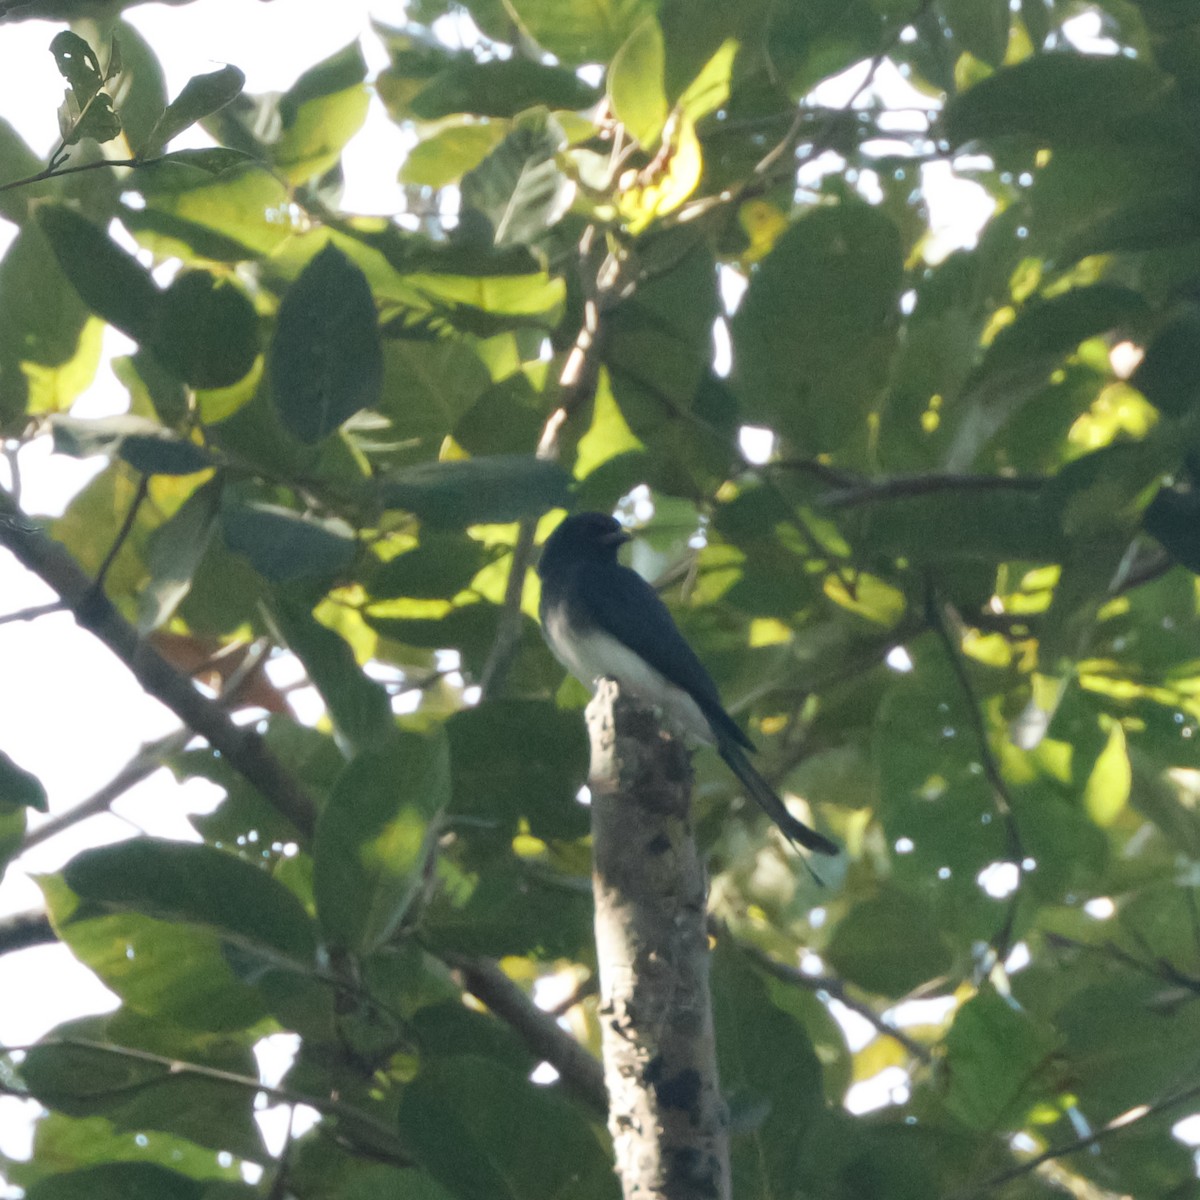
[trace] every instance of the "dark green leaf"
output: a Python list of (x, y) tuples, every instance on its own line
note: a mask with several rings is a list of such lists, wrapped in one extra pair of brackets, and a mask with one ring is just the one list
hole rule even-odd
[(957, 43), (963, 48), (992, 67), (999, 67), (1004, 60), (1009, 38), (1010, 10), (1008, 0), (940, 0), (940, 7)]
[(437, 526), (462, 526), (481, 523), (502, 523), (539, 515), (567, 503), (570, 478), (560, 465), (528, 455), (495, 455), (465, 460), (429, 463), (392, 472), (380, 481), (381, 501), (389, 508), (404, 509)]
[(567, 141), (556, 121), (543, 112), (534, 112), (517, 119), (511, 133), (475, 168), (463, 177), (461, 188), (464, 207), (484, 215), (489, 221), (494, 242), (499, 246), (530, 243), (539, 240), (568, 210), (574, 190), (558, 166), (556, 156)]
[(139, 342), (153, 337), (160, 293), (147, 271), (133, 258), (117, 247), (104, 231), (73, 210), (60, 206), (41, 206), (36, 215), (65, 274), (86, 305), (111, 324)]
[(258, 572), (273, 583), (312, 578), (332, 578), (344, 571), (355, 558), (358, 548), (351, 529), (343, 522), (331, 519), (321, 520), (305, 517), (293, 510), (273, 505), (232, 501), (222, 507), (222, 529), (226, 543), (231, 550), (246, 557)]
[(0, 813), (10, 813), (17, 809), (28, 807), (40, 812), (46, 812), (49, 806), (45, 789), (37, 777), (22, 768), (0, 749)]
[(176, 436), (147, 419), (131, 415), (104, 418), (82, 419), (57, 414), (53, 421), (52, 428), (56, 452), (84, 458), (99, 454), (118, 455), (141, 474), (189, 475), (212, 467), (214, 461), (202, 447)]
[[(139, 1052), (194, 1064), (201, 1069), (255, 1078), (258, 1070), (247, 1038), (193, 1033), (176, 1026), (146, 1019), (123, 1009), (111, 1015), (88, 1017), (58, 1026), (44, 1042), (31, 1048), (21, 1068), (21, 1075), (37, 1099), (58, 1112), (74, 1117), (106, 1117), (112, 1131), (160, 1130), (189, 1141), (193, 1159), (205, 1160), (196, 1150), (201, 1146), (254, 1159), (264, 1151), (253, 1121), (253, 1090), (234, 1082), (171, 1069), (169, 1063), (154, 1062), (138, 1056)], [(207, 1174), (217, 1174), (216, 1160), (208, 1155)]]
[(135, 839), (83, 852), (68, 863), (62, 879), (82, 905), (69, 920), (83, 919), (94, 913), (131, 911), (160, 920), (208, 927), (237, 944), (270, 949), (298, 963), (306, 963), (316, 950), (313, 925), (295, 897), (266, 872), (230, 854), (202, 845), (146, 839)]
[(363, 273), (331, 242), (308, 265), (286, 294), (280, 308), (270, 356), (271, 395), (284, 423), (301, 442), (314, 445), (361, 409), (378, 404), (382, 382), (382, 355), (373, 296)]
[(450, 798), (450, 761), (444, 739), (397, 731), (379, 748), (361, 752), (342, 774), (318, 822), (314, 846), (314, 884), (318, 913), (324, 930), (336, 944), (360, 953), (370, 953), (394, 936), (422, 884), (426, 862), (438, 834), (438, 817)]
[(147, 351), (141, 350), (134, 355), (113, 360), (113, 372), (131, 393), (131, 413), (145, 414), (152, 411), (164, 426), (175, 427), (182, 424), (188, 412), (187, 394), (183, 384), (169, 372)]
[(431, 533), (422, 536), (420, 545), (375, 566), (365, 582), (371, 594), (375, 599), (404, 597), (421, 598), (451, 598), (469, 586), (472, 580), (488, 561), (487, 551), (481, 543), (463, 535)]
[(205, 553), (220, 510), (222, 485), (219, 479), (213, 479), (196, 489), (173, 515), (151, 534), (147, 548), (146, 563), (150, 577), (139, 597), (139, 628), (144, 631), (156, 629), (169, 619), (190, 589), (193, 577)]
[(65, 30), (55, 35), (50, 44), (50, 48), (60, 72), (74, 91), (81, 107), (94, 97), (103, 85), (104, 81), (95, 53), (85, 40), (72, 32)]
[(152, 350), (163, 366), (195, 388), (220, 388), (230, 386), (246, 375), (253, 365), (258, 352), (257, 318), (253, 305), (241, 290), (227, 279), (218, 279), (207, 270), (181, 272), (162, 296)]
[(1120, 139), (1123, 131), (1135, 131), (1137, 119), (1164, 95), (1165, 80), (1150, 64), (1119, 55), (1085, 55), (1062, 53), (1037, 55), (993, 74), (951, 101), (944, 114), (945, 134), (954, 145), (983, 138), (1022, 135), (1042, 145), (1067, 146)]
[(829, 962), (842, 977), (867, 990), (891, 997), (903, 996), (922, 982), (939, 975), (951, 966), (951, 957), (933, 913), (928, 905), (912, 894), (893, 888), (856, 904), (837, 926), (826, 952)]
[(879, 210), (857, 203), (817, 208), (790, 227), (758, 269), (733, 323), (736, 388), (745, 417), (779, 429), (804, 453), (838, 451), (851, 437), (864, 435), (866, 417), (881, 393), (894, 346), (901, 279), (901, 245), (896, 227)]
[(194, 76), (186, 83), (180, 93), (168, 106), (150, 133), (140, 151), (143, 156), (149, 157), (157, 153), (176, 136), (195, 123), (227, 104), (242, 91), (245, 80), (244, 73), (234, 66), (226, 65), (213, 72)]
[(1048, 1066), (1049, 1039), (1020, 1008), (987, 988), (962, 1005), (946, 1038), (946, 1066), (949, 1082), (946, 1104), (956, 1117), (972, 1128), (989, 1131), (1018, 1128), (1030, 1103), (1039, 1097), (1038, 1074)]
[(514, 834), (523, 817), (532, 836), (549, 839), (585, 837), (589, 823), (586, 809), (574, 799), (588, 776), (588, 750), (584, 724), (578, 713), (564, 711), (545, 701), (500, 700), (456, 713), (446, 725), (451, 747), (454, 787), (454, 815), (470, 814)]
[(1139, 389), (1147, 399), (1163, 412), (1175, 416), (1185, 416), (1195, 408), (1200, 395), (1200, 305), (1186, 304), (1177, 311), (1151, 341), (1140, 364), (1130, 379), (1131, 385)]
[[(608, 1159), (584, 1117), (552, 1091), (532, 1085), (520, 1075), (487, 1059), (464, 1056), (426, 1063), (415, 1081), (404, 1089), (398, 1116), (400, 1137), (408, 1150), (427, 1171), (461, 1200), (552, 1200), (569, 1195), (574, 1200), (612, 1200), (620, 1193)], [(554, 1154), (546, 1155), (545, 1146), (554, 1146)]]
[(356, 662), (351, 648), (342, 637), (316, 620), (305, 606), (292, 600), (280, 599), (276, 606), (275, 617), (288, 646), (302, 661), (312, 682), (321, 695), (335, 724), (343, 735), (358, 747), (373, 746), (390, 737), (394, 724), (388, 695), (381, 685), (366, 676)]
[(460, 60), (437, 74), (411, 101), (410, 110), (415, 117), (429, 121), (461, 113), (498, 117), (513, 117), (533, 107), (573, 111), (589, 108), (599, 98), (596, 90), (581, 80), (575, 72), (522, 58), (484, 60), (483, 62)]
[(26, 1194), (28, 1200), (203, 1200), (204, 1188), (201, 1183), (177, 1172), (149, 1163), (120, 1162), (103, 1164), (47, 1177), (34, 1185)]
[(825, 1105), (821, 1068), (805, 1028), (770, 1001), (764, 982), (742, 954), (723, 939), (714, 953), (712, 963), (712, 996), (721, 1086), (728, 1103), (735, 1132), (731, 1147), (734, 1193), (739, 1196), (795, 1195), (800, 1160), (796, 1144), (797, 1133), (813, 1123)]

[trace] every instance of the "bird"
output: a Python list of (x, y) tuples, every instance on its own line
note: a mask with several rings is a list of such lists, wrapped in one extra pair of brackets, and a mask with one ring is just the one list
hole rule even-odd
[(657, 707), (674, 730), (714, 748), (753, 799), (762, 807), (790, 841), (822, 855), (837, 855), (839, 846), (792, 815), (774, 789), (747, 758), (756, 747), (724, 708), (712, 677), (683, 636), (666, 605), (647, 581), (617, 560), (618, 550), (632, 537), (610, 514), (588, 511), (564, 518), (544, 544), (537, 569), (541, 582), (539, 615), (545, 639), (556, 658), (590, 690), (603, 678), (613, 679), (626, 691)]

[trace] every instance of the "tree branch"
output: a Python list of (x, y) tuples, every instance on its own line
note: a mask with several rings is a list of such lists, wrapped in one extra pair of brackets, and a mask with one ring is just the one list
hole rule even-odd
[(865, 1019), (882, 1035), (895, 1041), (920, 1062), (928, 1065), (932, 1060), (931, 1051), (877, 1013), (867, 1004), (849, 995), (842, 979), (828, 975), (809, 975), (796, 967), (780, 961), (755, 945), (733, 937), (727, 926), (717, 923), (715, 933), (720, 936), (728, 937), (764, 971), (785, 983), (814, 992), (822, 992)]
[(554, 1015), (537, 1007), (526, 993), (494, 962), (449, 952), (438, 952), (443, 961), (460, 975), (463, 986), (485, 1005), (495, 1016), (510, 1026), (535, 1056), (551, 1064), (562, 1078), (564, 1085), (578, 1098), (600, 1115), (608, 1114), (608, 1105), (602, 1066), (584, 1047), (559, 1026)]
[(0, 918), (0, 954), (12, 952), (40, 945), (54, 943), (58, 940), (45, 912), (38, 911), (15, 914)]
[(662, 733), (651, 711), (631, 704), (612, 680), (603, 680), (587, 711), (590, 736), (595, 917), (605, 1075), (610, 1099), (609, 1127), (626, 1200), (729, 1200), (731, 1193), (727, 1113), (719, 1088), (709, 976), (706, 918), (707, 879), (692, 831), (690, 805), (692, 774), (685, 746)]
[(32, 606), (6, 614), (0, 615), (0, 625), (33, 620), (43, 616), (66, 610), (64, 605), (60, 600), (44, 604)]
[(283, 1103), (306, 1105), (325, 1115), (339, 1117), (356, 1124), (396, 1146), (398, 1140), (396, 1130), (392, 1125), (367, 1112), (334, 1099), (303, 1093), (289, 1088), (268, 1086), (257, 1079), (221, 1069), (177, 1059), (132, 1047), (120, 1046), (82, 1038), (49, 1037), (31, 1045), (13, 1046), (0, 1046), (0, 1054), (26, 1053), (46, 1046), (88, 1050), (161, 1066), (169, 1076), (188, 1075), (242, 1087)]
[(0, 488), (0, 545), (11, 551), (21, 564), (41, 578), (58, 595), (80, 625), (104, 643), (128, 668), (145, 691), (171, 709), (186, 726), (205, 739), (305, 837), (312, 836), (317, 806), (305, 788), (286, 770), (255, 731), (237, 725), (219, 703), (202, 695), (189, 679), (178, 673), (123, 617), (64, 548), (50, 539)]

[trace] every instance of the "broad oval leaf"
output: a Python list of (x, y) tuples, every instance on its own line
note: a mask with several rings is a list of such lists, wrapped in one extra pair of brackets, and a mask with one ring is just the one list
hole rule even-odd
[(91, 912), (133, 911), (156, 919), (204, 926), (239, 945), (270, 949), (298, 962), (307, 962), (315, 952), (316, 942), (312, 922), (295, 896), (263, 870), (229, 853), (198, 844), (139, 838), (83, 852), (67, 864), (62, 879), (82, 904), (75, 917)]
[(269, 375), (272, 398), (285, 425), (302, 443), (315, 444), (360, 410), (378, 405), (382, 384), (382, 352), (373, 295), (362, 271), (331, 243), (315, 256), (282, 299), (270, 354)]
[(21, 767), (0, 749), (0, 813), (10, 813), (18, 809), (28, 807), (40, 812), (46, 812), (48, 807), (47, 795), (44, 787), (35, 776)]
[(49, 205), (38, 208), (37, 218), (63, 271), (86, 305), (111, 324), (139, 342), (147, 341), (153, 336), (159, 299), (158, 289), (147, 271), (131, 256), (116, 246), (104, 231), (74, 210), (59, 205)]
[(813, 454), (836, 451), (854, 436), (865, 437), (865, 418), (882, 392), (895, 342), (902, 274), (902, 252), (898, 230), (883, 212), (856, 201), (810, 211), (782, 235), (754, 275), (747, 294), (733, 322), (736, 389), (746, 418), (779, 430), (803, 453)]
[(272, 582), (284, 582), (307, 578), (331, 578), (345, 570), (357, 554), (358, 547), (350, 527), (339, 521), (308, 518), (290, 509), (275, 505), (232, 502), (223, 506), (222, 527), (226, 543), (234, 552), (244, 555), (259, 573)]
[(558, 464), (528, 455), (495, 455), (464, 460), (426, 463), (392, 472), (380, 482), (381, 501), (388, 507), (406, 510), (433, 524), (447, 526), (510, 522), (526, 517), (537, 516), (553, 508), (565, 506), (569, 497), (570, 476)]
[(155, 1164), (140, 1162), (112, 1162), (47, 1176), (30, 1187), (26, 1193), (27, 1200), (203, 1200), (205, 1187), (202, 1182)]
[(245, 82), (244, 73), (236, 67), (228, 64), (216, 71), (194, 76), (186, 83), (178, 96), (168, 106), (152, 130), (141, 152), (144, 157), (155, 154), (173, 138), (192, 125), (221, 108), (240, 94)]
[(363, 953), (374, 951), (396, 933), (422, 883), (426, 863), (439, 831), (437, 818), (450, 799), (450, 764), (445, 738), (395, 731), (385, 745), (361, 752), (340, 777), (318, 821), (314, 845), (314, 886), (319, 918), (328, 936), (340, 946)]
[(164, 366), (192, 387), (206, 389), (229, 387), (250, 372), (258, 353), (257, 315), (251, 302), (237, 286), (227, 279), (218, 279), (210, 271), (194, 270), (179, 274), (163, 295), (158, 309), (156, 331), (151, 350)]

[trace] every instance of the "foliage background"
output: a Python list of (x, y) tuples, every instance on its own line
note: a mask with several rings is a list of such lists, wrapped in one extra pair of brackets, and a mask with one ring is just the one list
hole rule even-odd
[[(105, 3), (73, 27), (98, 54), (62, 63), (73, 98), (57, 168), (90, 168), (0, 191), (0, 214), (20, 230), (0, 265), (0, 427), (10, 447), (52, 437), (56, 452), (109, 463), (47, 529), (180, 673), (196, 672), (302, 783), (302, 804), (245, 777), (247, 755), (169, 738), (138, 759), (225, 789), (194, 844), (145, 838), (86, 851), (41, 883), (54, 935), (122, 998), (117, 1013), (75, 1022), (0, 1061), (0, 1088), (41, 1101), (33, 1161), (5, 1167), (30, 1196), (542, 1197), (616, 1194), (585, 1070), (533, 1085), (532, 1006), (504, 1009), (492, 964), (525, 989), (550, 976), (580, 985), (565, 1016), (574, 1037), (595, 1047), (586, 810), (573, 799), (587, 772), (580, 703), (538, 638), (529, 550), (564, 505), (622, 509), (638, 526), (635, 563), (657, 580), (777, 778), (847, 849), (820, 887), (702, 754), (695, 804), (712, 868), (716, 1004), (739, 1197), (1194, 1196), (1195, 1162), (1170, 1127), (1193, 1110), (1200, 1053), (1197, 781), (1195, 408), (1198, 250), (1195, 119), (1200, 19), (1172, 0), (1091, 4), (985, 0), (723, 3), (425, 0), (377, 32), (391, 65), (368, 85), (360, 47), (336, 48), (281, 96), (247, 96), (224, 67), (168, 103), (151, 47)], [(407, 208), (392, 221), (343, 212), (340, 155), (365, 115), (369, 86), (417, 144), (400, 168)], [(300, 1053), (274, 1098), (317, 1108), (322, 1120), (272, 1159), (254, 1122), (255, 1044), (284, 1029), (300, 1035)], [(988, 189), (997, 208), (975, 247), (943, 256), (929, 233), (925, 164), (945, 164)], [(125, 417), (81, 420), (69, 411), (95, 376), (104, 321), (139, 346), (112, 367), (131, 398)], [(13, 859), (45, 794), (10, 744), (0, 766), (0, 851)], [(305, 725), (261, 666), (299, 659), (326, 711)], [(0, 124), (0, 182), (42, 174), (46, 165)], [(842, 1106), (849, 1085), (889, 1070), (892, 1103), (863, 1116)], [(1105, 42), (1080, 53), (1063, 23), (1098, 13)], [(161, 153), (199, 120), (215, 149)], [(851, 1052), (840, 1013), (867, 1018), (876, 1036)], [(815, 88), (859, 63), (837, 100)], [(92, 600), (76, 608), (106, 629), (117, 619)]]

